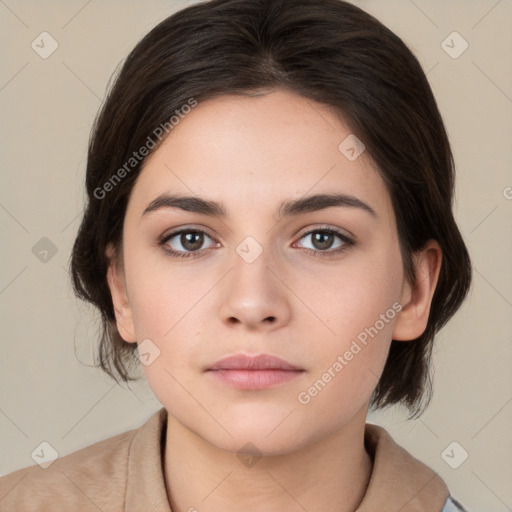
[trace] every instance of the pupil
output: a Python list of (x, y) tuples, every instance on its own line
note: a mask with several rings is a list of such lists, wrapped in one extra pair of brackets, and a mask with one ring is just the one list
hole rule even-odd
[(314, 235), (313, 239), (318, 248), (323, 249), (329, 249), (332, 244), (332, 239), (333, 235), (329, 233), (322, 233), (318, 232)]
[[(188, 250), (193, 251), (197, 250), (201, 248), (203, 242), (201, 233), (183, 233), (181, 237), (181, 242), (184, 248)], [(197, 238), (194, 244), (193, 240), (194, 236), (198, 238), (198, 241)]]

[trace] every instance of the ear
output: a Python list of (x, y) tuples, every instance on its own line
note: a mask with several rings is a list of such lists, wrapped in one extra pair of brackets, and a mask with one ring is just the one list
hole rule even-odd
[(392, 335), (392, 339), (400, 341), (407, 341), (416, 339), (425, 331), (428, 321), (431, 303), (438, 280), (442, 261), (442, 251), (437, 241), (429, 240), (421, 250), (414, 255), (415, 271), (415, 280), (413, 284), (405, 283), (402, 292), (400, 302), (402, 309), (397, 316)]
[(107, 248), (106, 253), (109, 263), (107, 273), (107, 281), (111, 293), (116, 319), (117, 328), (122, 338), (127, 342), (131, 343), (136, 342), (136, 338), (132, 312), (127, 293), (126, 284), (122, 264), (116, 254), (110, 243)]

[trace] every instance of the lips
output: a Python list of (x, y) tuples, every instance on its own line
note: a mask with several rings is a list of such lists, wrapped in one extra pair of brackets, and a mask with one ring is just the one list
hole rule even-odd
[(292, 380), (299, 376), (305, 371), (280, 358), (266, 354), (262, 354), (255, 356), (251, 356), (244, 354), (237, 354), (223, 358), (210, 367), (205, 371), (213, 377), (216, 381), (233, 388), (240, 390), (260, 390), (282, 384)]
[(278, 357), (266, 354), (262, 354), (255, 356), (251, 356), (243, 354), (237, 354), (223, 358), (206, 370), (277, 370), (300, 371), (301, 369)]

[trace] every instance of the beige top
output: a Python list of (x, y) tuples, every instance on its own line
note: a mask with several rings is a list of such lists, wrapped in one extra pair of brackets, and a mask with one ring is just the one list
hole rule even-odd
[[(5, 512), (64, 511), (99, 512), (171, 512), (164, 479), (163, 460), (167, 419), (167, 410), (163, 408), (154, 414), (141, 427), (104, 440), (57, 459), (46, 470), (37, 465), (20, 469), (0, 478), (0, 511)], [(447, 486), (437, 474), (398, 445), (382, 427), (366, 423), (365, 432), (365, 446), (373, 460), (373, 468), (366, 494), (357, 512), (427, 512), (441, 512), (449, 494)]]

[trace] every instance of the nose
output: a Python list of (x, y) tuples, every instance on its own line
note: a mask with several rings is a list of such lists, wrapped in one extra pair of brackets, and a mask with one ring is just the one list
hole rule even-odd
[(264, 250), (253, 262), (235, 253), (233, 259), (233, 268), (226, 277), (224, 287), (223, 303), (220, 312), (222, 321), (230, 327), (236, 327), (253, 331), (260, 330), (275, 330), (287, 324), (291, 319), (290, 297), (291, 293), (278, 275), (277, 263), (269, 258), (268, 252)]

